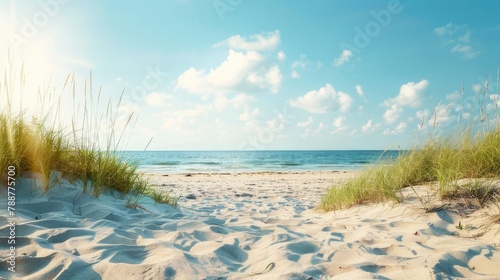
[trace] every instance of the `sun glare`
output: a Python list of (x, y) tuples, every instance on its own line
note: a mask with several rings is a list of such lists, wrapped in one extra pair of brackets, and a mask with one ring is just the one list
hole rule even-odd
[(58, 72), (57, 57), (55, 53), (55, 49), (52, 45), (55, 38), (50, 34), (49, 30), (40, 30), (27, 36), (25, 32), (26, 28), (26, 22), (20, 23), (16, 16), (16, 9), (12, 1), (9, 16), (2, 15), (0, 19), (0, 33), (2, 37), (0, 41), (0, 61), (2, 76), (7, 78), (2, 86), (1, 102), (0, 107), (9, 106), (12, 111), (21, 111), (28, 114), (40, 113), (40, 103), (41, 93), (54, 82), (54, 75)]

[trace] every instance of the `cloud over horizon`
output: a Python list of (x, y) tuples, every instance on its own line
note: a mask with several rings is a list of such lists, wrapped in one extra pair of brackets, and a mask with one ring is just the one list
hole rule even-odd
[(341, 91), (335, 91), (331, 84), (326, 84), (326, 86), (321, 88), (317, 90), (313, 90), (308, 92), (304, 95), (297, 98), (293, 100), (289, 100), (289, 104), (294, 107), (302, 109), (312, 113), (325, 113), (333, 111), (347, 112), (354, 101), (349, 95)]
[(268, 91), (272, 93), (277, 93), (280, 87), (282, 80), (282, 76), (280, 68), (276, 65), (272, 64), (266, 62), (266, 58), (257, 52), (253, 51), (241, 52), (229, 50), (225, 61), (214, 69), (207, 70), (205, 69), (197, 69), (192, 67), (180, 74), (177, 80), (177, 88), (187, 90), (193, 93), (222, 93), (235, 92), (258, 91)]
[[(240, 35), (234, 35), (227, 39), (217, 43), (212, 46), (216, 48), (223, 46), (227, 46), (231, 49), (249, 51), (271, 51), (275, 49), (280, 43), (281, 39), (279, 30), (276, 30), (272, 32), (265, 32), (261, 34), (257, 34), (251, 35), (247, 37), (243, 37)], [(285, 53), (281, 53), (282, 59), (284, 54)]]

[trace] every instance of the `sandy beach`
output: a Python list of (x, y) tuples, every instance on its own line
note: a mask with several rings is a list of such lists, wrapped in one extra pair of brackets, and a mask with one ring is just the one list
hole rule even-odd
[(168, 0), (138, 1), (0, 0), (0, 280), (192, 280), (467, 279), (500, 279), (500, 1), (336, 1)]
[[(426, 186), (419, 186), (414, 189), (437, 207), (427, 213), (412, 189), (405, 189), (402, 194), (406, 198), (402, 204), (363, 205), (340, 211), (325, 213), (318, 209), (321, 194), (335, 182), (341, 182), (356, 174), (355, 172), (313, 171), (299, 172), (218, 173), (206, 174), (145, 174), (156, 187), (180, 196), (179, 209), (159, 204), (148, 198), (143, 199), (140, 207), (133, 209), (124, 206), (125, 201), (116, 194), (104, 194), (97, 198), (81, 193), (77, 187), (60, 178), (54, 181), (54, 186), (42, 196), (32, 188), (37, 184), (36, 179), (25, 178), (18, 180), (23, 187), (17, 189), (16, 255), (16, 273), (7, 272), (7, 238), (9, 234), (6, 207), (0, 208), (0, 254), (3, 259), (0, 265), (0, 277), (7, 279), (297, 279), (448, 279), (453, 278), (500, 279), (500, 224), (493, 224), (483, 236), (472, 238), (474, 234), (483, 233), (488, 211), (495, 212), (494, 208), (465, 212), (456, 206), (433, 200), (433, 190)], [(5, 196), (2, 192), (1, 205), (6, 205)], [(459, 222), (463, 229), (458, 229)]]

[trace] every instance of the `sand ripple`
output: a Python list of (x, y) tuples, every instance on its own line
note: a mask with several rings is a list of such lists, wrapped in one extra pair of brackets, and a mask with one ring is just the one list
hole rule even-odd
[[(498, 225), (493, 227), (490, 234), (481, 239), (463, 238), (457, 236), (456, 224), (464, 219), (459, 213), (443, 209), (433, 213), (425, 213), (415, 204), (362, 206), (334, 213), (322, 213), (315, 209), (321, 193), (336, 180), (344, 180), (350, 173), (309, 173), (300, 174), (280, 174), (270, 173), (227, 175), (157, 176), (151, 177), (158, 186), (179, 194), (193, 194), (197, 199), (181, 198), (179, 210), (163, 205), (156, 205), (149, 198), (141, 202), (145, 210), (124, 208), (124, 201), (112, 195), (103, 195), (97, 199), (79, 192), (69, 185), (67, 191), (55, 190), (41, 197), (22, 197), (18, 203), (17, 273), (7, 273), (5, 261), (0, 264), (0, 277), (12, 279), (290, 279), (367, 279), (374, 278), (405, 279), (468, 278), (495, 279), (500, 277), (499, 231)], [(0, 219), (0, 256), (6, 257), (8, 228), (4, 219)], [(6, 214), (5, 209), (0, 209), (3, 218)]]

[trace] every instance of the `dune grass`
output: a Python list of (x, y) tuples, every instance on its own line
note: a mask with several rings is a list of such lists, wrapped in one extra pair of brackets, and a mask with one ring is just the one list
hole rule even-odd
[[(59, 107), (53, 105), (40, 116), (35, 117), (24, 112), (13, 113), (11, 101), (13, 83), (17, 81), (13, 78), (5, 79), (0, 85), (1, 93), (7, 95), (7, 104), (0, 104), (4, 108), (0, 114), (0, 183), (6, 183), (6, 172), (9, 166), (14, 166), (17, 172), (17, 176), (36, 174), (41, 175), (43, 187), (45, 192), (52, 187), (51, 176), (53, 171), (61, 172), (62, 177), (74, 183), (78, 182), (82, 187), (82, 193), (90, 192), (97, 197), (103, 192), (112, 191), (118, 191), (125, 199), (128, 195), (127, 205), (138, 204), (142, 196), (149, 196), (157, 202), (177, 206), (177, 199), (166, 192), (160, 192), (154, 189), (137, 171), (137, 164), (127, 161), (120, 157), (118, 150), (123, 134), (115, 142), (115, 130), (109, 131), (106, 147), (100, 147), (98, 143), (102, 133), (98, 128), (103, 119), (110, 119), (115, 122), (117, 116), (113, 114), (108, 101), (108, 110), (102, 114), (97, 113), (95, 104), (91, 106), (87, 100), (94, 100), (92, 93), (87, 92), (88, 85), (92, 84), (85, 82), (85, 103), (82, 111), (84, 115), (73, 118), (71, 127), (61, 128), (57, 124), (61, 114)], [(73, 97), (77, 95), (75, 81), (70, 75), (66, 82), (70, 85), (65, 87), (71, 89)], [(128, 126), (133, 117), (129, 116), (124, 125)], [(21, 77), (17, 82), (26, 80), (20, 73)], [(81, 125), (77, 125), (77, 119), (82, 120)], [(78, 108), (73, 108), (73, 112), (79, 112)], [(99, 94), (95, 100), (100, 100)]]
[[(481, 205), (492, 199), (498, 190), (492, 187), (491, 178), (500, 178), (500, 128), (497, 111), (496, 102), (487, 108), (494, 108), (494, 114), (486, 114), (487, 103), (480, 103), (478, 116), (469, 118), (471, 122), (443, 136), (430, 136), (423, 147), (404, 151), (395, 161), (389, 162), (383, 160), (377, 165), (363, 172), (343, 185), (332, 186), (322, 198), (321, 203), (321, 208), (326, 211), (333, 211), (349, 207), (366, 202), (380, 202), (391, 201), (398, 203), (402, 199), (398, 192), (403, 188), (437, 181), (441, 198), (464, 198), (473, 200)], [(474, 179), (466, 183), (460, 182), (461, 179)], [(487, 83), (483, 95), (488, 97)]]

